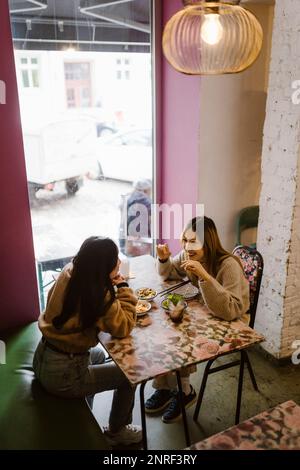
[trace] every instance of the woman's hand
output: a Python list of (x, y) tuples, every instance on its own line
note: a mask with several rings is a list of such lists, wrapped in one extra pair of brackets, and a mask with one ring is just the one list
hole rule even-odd
[(181, 266), (186, 272), (188, 271), (193, 274), (197, 276), (200, 280), (209, 280), (210, 276), (201, 263), (197, 261), (187, 260), (181, 264)]
[(126, 281), (126, 279), (119, 273), (118, 275), (111, 279), (113, 285), (116, 286), (121, 283), (127, 282)]
[(164, 261), (168, 259), (171, 255), (171, 253), (167, 244), (159, 244), (161, 245), (157, 245), (156, 251), (157, 249), (157, 255), (160, 260)]

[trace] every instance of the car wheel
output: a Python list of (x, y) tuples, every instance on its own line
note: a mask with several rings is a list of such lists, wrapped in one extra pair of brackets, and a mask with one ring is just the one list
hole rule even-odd
[(110, 136), (113, 134), (114, 134), (114, 133), (113, 129), (107, 128), (103, 128), (100, 133), (99, 136), (103, 137)]
[(36, 207), (38, 202), (36, 196), (37, 191), (40, 189), (39, 186), (34, 183), (28, 183), (28, 187), (29, 201), (31, 207)]
[(71, 180), (66, 180), (65, 185), (68, 195), (70, 195), (71, 196), (76, 194), (76, 193), (80, 188), (82, 184), (80, 184), (80, 180), (78, 179), (69, 179)]

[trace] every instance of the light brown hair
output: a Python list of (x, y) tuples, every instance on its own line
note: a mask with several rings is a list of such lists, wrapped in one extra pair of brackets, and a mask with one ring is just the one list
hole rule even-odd
[(216, 277), (219, 270), (221, 264), (226, 258), (231, 257), (235, 259), (243, 270), (240, 260), (229, 252), (224, 249), (220, 241), (216, 226), (213, 220), (205, 216), (203, 217), (196, 217), (191, 220), (187, 225), (184, 230), (183, 234), (189, 229), (196, 233), (198, 240), (203, 244), (204, 257), (207, 269), (207, 270), (211, 276)]

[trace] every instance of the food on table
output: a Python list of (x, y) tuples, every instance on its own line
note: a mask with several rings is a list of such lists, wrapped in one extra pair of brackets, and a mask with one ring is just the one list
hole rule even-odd
[(184, 300), (184, 299), (183, 295), (172, 293), (174, 294), (169, 294), (166, 299), (162, 302), (162, 306), (167, 310), (168, 310), (170, 318), (173, 322), (178, 323), (182, 321), (185, 308), (187, 307), (187, 303)]
[(146, 299), (150, 299), (155, 297), (157, 293), (154, 289), (148, 288), (141, 288), (137, 290), (136, 293), (139, 298)]
[(191, 284), (190, 284), (180, 287), (174, 291), (174, 293), (179, 294), (183, 296), (185, 300), (191, 299), (198, 295), (199, 293), (199, 289), (193, 285)]
[(184, 301), (184, 297), (182, 295), (173, 293), (173, 294), (168, 295), (166, 299), (161, 303), (162, 307), (166, 309), (168, 311), (170, 318), (173, 322), (178, 323), (182, 321), (184, 312), (187, 306), (187, 302)]
[(139, 315), (145, 313), (150, 310), (151, 306), (152, 305), (148, 303), (150, 302), (146, 302), (138, 301), (137, 305), (136, 306), (136, 313)]
[(182, 300), (180, 300), (174, 308), (171, 308), (170, 311), (169, 315), (172, 321), (176, 323), (178, 323), (182, 321), (185, 308), (186, 308), (186, 303)]
[(162, 306), (167, 309), (169, 309), (172, 303), (175, 307), (178, 303), (179, 302), (184, 300), (184, 296), (179, 294), (176, 294), (172, 293), (174, 294), (169, 294), (166, 299), (162, 302)]

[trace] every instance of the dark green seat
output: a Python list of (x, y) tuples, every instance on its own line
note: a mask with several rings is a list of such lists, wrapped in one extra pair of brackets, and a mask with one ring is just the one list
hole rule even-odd
[[(235, 246), (243, 245), (241, 237), (243, 231), (249, 228), (255, 228), (258, 226), (259, 212), (259, 205), (251, 206), (243, 208), (237, 215), (235, 225), (236, 239)], [(252, 248), (256, 248), (256, 243), (253, 243), (250, 245)]]
[(36, 323), (32, 323), (14, 332), (0, 333), (0, 339), (6, 342), (6, 365), (0, 365), (0, 449), (12, 450), (17, 449), (44, 449), (48, 450), (61, 449), (84, 449), (93, 450), (110, 449), (97, 422), (84, 399), (63, 399), (47, 393), (35, 379), (32, 369), (32, 360), (35, 349), (41, 336)]

